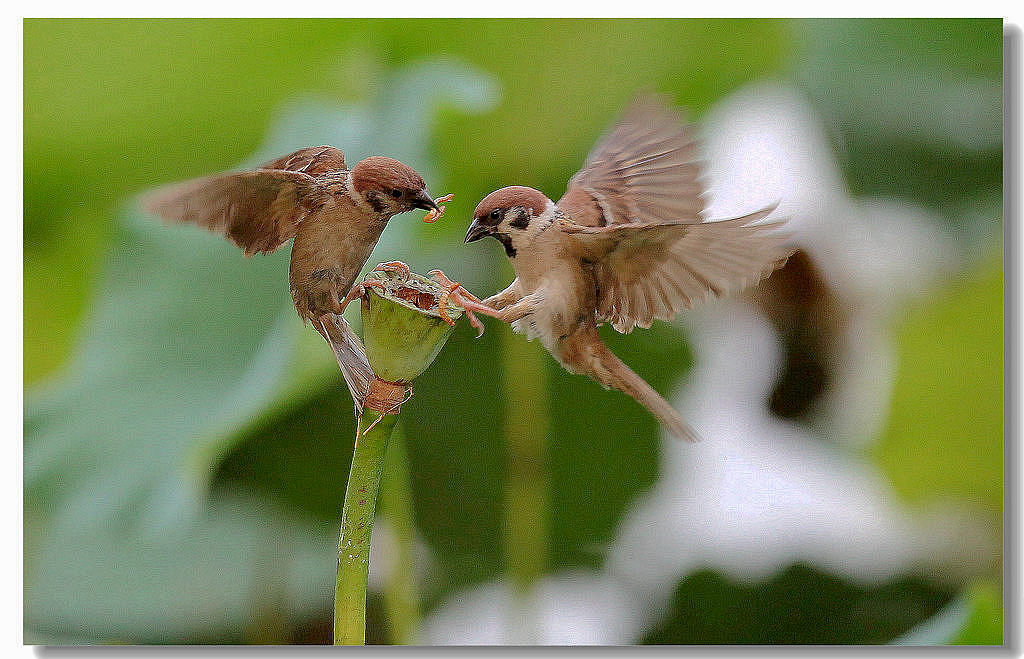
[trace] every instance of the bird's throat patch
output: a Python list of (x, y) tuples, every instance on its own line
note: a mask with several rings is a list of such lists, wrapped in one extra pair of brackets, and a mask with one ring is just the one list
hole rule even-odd
[(516, 255), (516, 251), (512, 244), (511, 238), (508, 234), (496, 233), (492, 234), (503, 246), (508, 257), (513, 259)]

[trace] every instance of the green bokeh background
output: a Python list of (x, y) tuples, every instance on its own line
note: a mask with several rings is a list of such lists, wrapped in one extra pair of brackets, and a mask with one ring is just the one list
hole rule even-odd
[[(330, 615), (331, 549), (352, 446), (351, 403), (326, 347), (288, 309), (285, 253), (248, 260), (217, 238), (152, 222), (133, 211), (132, 196), (156, 184), (225, 169), (301, 146), (305, 128), (281, 118), (306, 101), (324, 121), (362, 107), (348, 161), (379, 151), (400, 157), (427, 174), (433, 194), (456, 193), (445, 219), (431, 227), (405, 216), (400, 257), (421, 272), (440, 266), (480, 291), (497, 290), (512, 274), (499, 250), (460, 247), (472, 205), (490, 190), (516, 182), (558, 195), (597, 137), (639, 88), (663, 91), (699, 120), (709, 107), (750, 81), (777, 80), (799, 85), (826, 122), (852, 195), (894, 197), (928, 207), (956, 235), (981, 246), (960, 273), (931, 297), (914, 301), (893, 327), (900, 363), (885, 432), (865, 453), (912, 506), (952, 499), (969, 505), (998, 532), (1002, 516), (1002, 384), (1001, 131), (1002, 21), (994, 20), (769, 21), (747, 20), (32, 20), (24, 21), (25, 642), (322, 642)], [(510, 572), (522, 578), (567, 567), (596, 567), (627, 505), (655, 480), (659, 461), (657, 425), (628, 399), (563, 372), (539, 350), (491, 322), (483, 339), (463, 324), (418, 384), (404, 415), (413, 518), (436, 563), (419, 595), (424, 612), (465, 587)], [(895, 640), (937, 614), (947, 624), (927, 642), (1001, 643), (1000, 565), (990, 566), (975, 584), (954, 584), (916, 573), (870, 589), (797, 564), (764, 583), (736, 584), (716, 573), (696, 573), (679, 583), (668, 615), (641, 640), (680, 643), (881, 643)], [(660, 391), (677, 382), (692, 360), (682, 330), (663, 324), (625, 337), (605, 334), (612, 348)], [(958, 143), (942, 133), (943, 88), (914, 85), (908, 71), (943, 81), (984, 80), (973, 107), (974, 142)], [(531, 401), (545, 445), (515, 444), (523, 400)], [(538, 553), (524, 561), (510, 527), (536, 517)], [(394, 641), (380, 601), (373, 599), (370, 639)], [(520, 486), (539, 494), (540, 512), (507, 495)], [(851, 600), (887, 614), (866, 618), (849, 613)], [(537, 467), (509, 478), (509, 463)], [(780, 605), (793, 624), (772, 625)]]

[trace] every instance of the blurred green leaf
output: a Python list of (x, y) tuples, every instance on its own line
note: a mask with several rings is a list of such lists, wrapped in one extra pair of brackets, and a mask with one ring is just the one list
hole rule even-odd
[(984, 237), (990, 241), (998, 232), (1001, 213), (1002, 155), (1002, 19), (906, 19), (806, 20), (795, 22), (794, 35), (800, 45), (801, 57), (793, 62), (794, 75), (833, 131), (838, 154), (851, 192), (859, 196), (888, 196), (912, 200), (938, 210), (954, 229), (965, 229), (965, 237), (971, 237), (971, 223), (987, 224)]
[(959, 634), (953, 639), (952, 643), (958, 645), (1003, 645), (1003, 616), (1002, 589), (995, 584), (982, 582), (972, 585), (967, 592), (970, 603), (970, 611), (968, 617)]
[(917, 578), (909, 577), (878, 585), (856, 585), (802, 564), (797, 564), (762, 582), (736, 582), (709, 570), (694, 573), (678, 584), (667, 615), (643, 639), (644, 644), (881, 644), (889, 641), (923, 619), (932, 615), (948, 602), (952, 594), (942, 588)]
[(266, 602), (281, 602), (287, 615), (330, 607), (330, 583), (323, 578), (334, 570), (336, 531), (331, 524), (315, 523), (291, 510), (282, 510), (260, 497), (219, 495), (209, 499), (194, 520), (160, 529), (140, 530), (129, 513), (103, 523), (50, 525), (26, 550), (25, 609), (25, 643), (45, 643), (50, 638), (69, 638), (88, 643), (176, 643), (180, 642), (247, 643), (244, 630), (264, 621)]
[(1003, 424), (1002, 357), (1002, 260), (997, 254), (978, 269), (911, 310), (897, 328), (898, 366), (887, 428), (872, 452), (901, 496), (916, 502), (953, 498), (970, 502), (988, 513), (993, 524), (1001, 525), (1003, 488), (1002, 459)]
[(928, 646), (933, 645), (1003, 645), (1002, 614), (1002, 604), (999, 587), (991, 583), (979, 582), (971, 586), (955, 598), (945, 607), (934, 616), (920, 624), (907, 634), (893, 641), (896, 645)]

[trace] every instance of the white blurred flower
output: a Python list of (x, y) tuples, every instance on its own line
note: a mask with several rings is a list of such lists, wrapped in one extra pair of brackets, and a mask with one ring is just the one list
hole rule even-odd
[(792, 422), (776, 418), (767, 408), (768, 393), (781, 364), (781, 345), (771, 325), (750, 306), (733, 300), (710, 305), (691, 325), (696, 364), (691, 385), (676, 406), (704, 440), (692, 445), (664, 437), (662, 472), (658, 483), (627, 515), (609, 552), (607, 571), (649, 596), (642, 601), (663, 602), (679, 580), (697, 569), (711, 568), (741, 579), (762, 580), (798, 561), (857, 583), (876, 583), (923, 567), (950, 567), (993, 547), (983, 528), (954, 511), (920, 516), (900, 504), (892, 490), (873, 467)]
[[(893, 200), (857, 200), (849, 197), (823, 128), (807, 102), (797, 91), (781, 85), (760, 83), (741, 90), (715, 107), (704, 123), (710, 218), (718, 218), (743, 214), (772, 203), (780, 204), (773, 216), (786, 219), (786, 228), (793, 233), (793, 242), (808, 253), (847, 314), (833, 386), (817, 404), (817, 426), (832, 439), (859, 445), (874, 439), (886, 416), (895, 359), (888, 333), (892, 313), (909, 299), (919, 296), (961, 264), (953, 240), (926, 210)], [(698, 308), (684, 317), (700, 317), (702, 309)]]
[(644, 609), (634, 592), (606, 574), (580, 571), (552, 575), (534, 586), (530, 593), (515, 593), (506, 582), (493, 582), (474, 587), (455, 596), (425, 619), (422, 637), (427, 644), (450, 645), (620, 645), (632, 643), (640, 630), (640, 612)]
[(741, 215), (778, 201), (775, 217), (786, 218), (788, 230), (795, 233), (795, 242), (809, 252), (840, 296), (862, 300), (884, 300), (891, 303), (922, 293), (938, 274), (949, 272), (959, 264), (951, 238), (937, 228), (938, 223), (928, 212), (908, 204), (885, 200), (861, 201), (849, 198), (839, 168), (822, 126), (809, 105), (797, 91), (781, 85), (761, 84), (747, 87), (717, 105), (702, 124), (707, 162), (708, 216), (714, 218)]

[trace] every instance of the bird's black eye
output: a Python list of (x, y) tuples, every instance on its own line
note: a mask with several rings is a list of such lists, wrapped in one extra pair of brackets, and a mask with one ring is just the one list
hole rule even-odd
[(493, 209), (489, 214), (489, 218), (493, 220), (500, 220), (502, 213), (501, 209)]
[(391, 196), (397, 199), (402, 197), (403, 193), (400, 189), (395, 188), (391, 190)]

